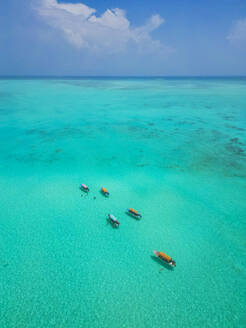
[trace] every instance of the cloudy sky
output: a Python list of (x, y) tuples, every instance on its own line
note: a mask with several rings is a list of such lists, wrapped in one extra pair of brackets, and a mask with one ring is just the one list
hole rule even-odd
[(246, 0), (174, 0), (170, 1), (166, 0), (10, 0), (6, 1), (0, 0), (0, 75), (246, 75)]

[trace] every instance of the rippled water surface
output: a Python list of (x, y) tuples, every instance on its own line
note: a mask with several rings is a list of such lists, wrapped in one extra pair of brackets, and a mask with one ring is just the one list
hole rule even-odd
[[(92, 328), (101, 327), (246, 327), (246, 78), (210, 79), (187, 78), (177, 79), (95, 79), (70, 79), (0, 80), (0, 323), (0, 327), (88, 327)], [(176, 260), (178, 266), (172, 271), (152, 257), (154, 249), (164, 251)], [(144, 216), (140, 222), (124, 214), (127, 207), (137, 208)], [(106, 217), (109, 212), (117, 216), (121, 224), (117, 231), (107, 224)], [(91, 190), (88, 197), (79, 190), (79, 183), (88, 184)], [(107, 200), (98, 192), (103, 185), (111, 192)]]

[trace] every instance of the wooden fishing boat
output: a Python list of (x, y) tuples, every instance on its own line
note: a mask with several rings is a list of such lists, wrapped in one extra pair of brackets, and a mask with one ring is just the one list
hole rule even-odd
[(81, 184), (80, 187), (81, 190), (87, 193), (89, 192), (89, 187), (84, 184)]
[(134, 217), (134, 218), (141, 219), (142, 217), (142, 215), (132, 208), (130, 208), (125, 211), (127, 211), (127, 215), (128, 214)]
[(113, 215), (112, 214), (108, 214), (108, 220), (112, 225), (113, 227), (118, 228), (120, 224), (120, 223), (117, 218)]
[(107, 191), (105, 187), (102, 187), (101, 189), (101, 193), (106, 197), (110, 196), (109, 195), (109, 192)]
[(163, 261), (172, 267), (175, 267), (176, 266), (176, 262), (169, 256), (166, 254), (162, 252), (159, 252), (155, 250), (153, 251), (156, 256)]

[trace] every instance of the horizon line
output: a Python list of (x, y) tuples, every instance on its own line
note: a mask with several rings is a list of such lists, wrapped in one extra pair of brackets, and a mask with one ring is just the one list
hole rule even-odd
[(246, 75), (14, 75), (10, 74), (12, 75), (0, 75), (0, 79), (13, 78), (66, 78), (246, 78)]

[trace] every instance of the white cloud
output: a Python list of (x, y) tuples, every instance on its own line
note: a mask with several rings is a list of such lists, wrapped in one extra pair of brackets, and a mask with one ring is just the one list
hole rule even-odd
[(228, 36), (226, 37), (231, 41), (246, 41), (246, 18), (242, 18), (244, 19), (237, 20), (232, 28), (232, 29)]
[(41, 9), (51, 10), (58, 9), (66, 11), (74, 15), (81, 15), (81, 16), (86, 18), (96, 11), (95, 9), (90, 8), (87, 6), (83, 4), (70, 4), (58, 3), (57, 0), (42, 0), (41, 3)]
[(124, 10), (116, 8), (114, 9), (108, 9), (100, 16), (96, 16), (96, 10), (83, 4), (58, 3), (57, 0), (38, 0), (37, 10), (40, 16), (51, 26), (61, 31), (69, 42), (75, 46), (81, 48), (87, 48), (91, 50), (106, 50), (111, 53), (123, 52), (129, 44), (136, 46), (139, 51), (160, 51), (169, 52), (171, 48), (164, 46), (159, 40), (152, 40), (151, 33), (163, 23), (164, 19), (159, 14), (151, 16), (144, 26), (137, 27), (133, 27), (127, 18)]

